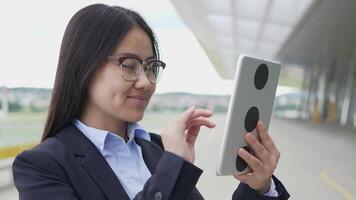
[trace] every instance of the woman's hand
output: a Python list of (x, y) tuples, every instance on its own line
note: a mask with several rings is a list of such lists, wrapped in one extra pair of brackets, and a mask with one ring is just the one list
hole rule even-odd
[(269, 191), (272, 176), (277, 164), (280, 157), (280, 153), (266, 129), (262, 121), (259, 121), (257, 125), (257, 131), (259, 135), (260, 141), (254, 136), (250, 133), (245, 134), (245, 139), (247, 143), (252, 149), (255, 154), (255, 156), (251, 154), (242, 148), (238, 150), (238, 154), (241, 158), (245, 160), (246, 162), (251, 168), (253, 172), (251, 173), (239, 175), (233, 175), (236, 179), (243, 182), (247, 184), (252, 188), (257, 191), (261, 194), (264, 194)]
[(203, 109), (198, 109), (192, 106), (183, 113), (176, 119), (169, 124), (163, 131), (161, 135), (163, 143), (165, 150), (175, 154), (183, 158), (189, 162), (194, 163), (195, 158), (195, 154), (194, 145), (199, 133), (201, 125), (210, 128), (216, 127), (214, 123), (208, 119), (213, 113), (212, 111)]

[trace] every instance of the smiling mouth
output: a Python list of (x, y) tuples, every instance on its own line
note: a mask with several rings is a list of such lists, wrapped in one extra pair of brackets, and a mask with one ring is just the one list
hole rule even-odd
[(128, 96), (128, 98), (130, 101), (132, 103), (138, 106), (146, 106), (148, 102), (148, 98), (147, 98), (143, 96)]
[(136, 100), (147, 101), (147, 98), (143, 96), (128, 96), (128, 98), (135, 99)]

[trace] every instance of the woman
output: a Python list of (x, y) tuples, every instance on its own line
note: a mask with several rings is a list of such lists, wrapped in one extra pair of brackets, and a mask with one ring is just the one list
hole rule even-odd
[[(204, 199), (195, 186), (202, 172), (194, 164), (194, 144), (202, 125), (212, 129), (215, 125), (210, 119), (212, 111), (191, 107), (164, 129), (160, 136), (147, 132), (138, 123), (143, 117), (146, 106), (155, 90), (156, 84), (165, 65), (159, 58), (158, 48), (153, 32), (138, 14), (128, 9), (100, 4), (95, 4), (82, 9), (75, 14), (70, 21), (63, 38), (52, 97), (41, 143), (32, 149), (21, 153), (16, 158), (13, 165), (14, 180), (21, 199), (64, 199), (68, 200), (77, 199), (93, 200), (106, 199), (195, 199)], [(234, 177), (242, 182), (233, 195), (233, 199), (287, 199), (289, 195), (280, 182), (272, 174), (278, 162), (279, 153), (261, 122), (258, 128), (262, 140), (262, 144), (250, 134), (246, 134), (246, 140), (257, 153), (257, 158), (242, 150), (238, 153), (254, 170), (253, 174), (236, 176)]]

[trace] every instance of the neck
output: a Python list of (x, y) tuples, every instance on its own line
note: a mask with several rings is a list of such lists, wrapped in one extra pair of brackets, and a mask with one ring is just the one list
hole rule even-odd
[(88, 126), (91, 127), (103, 130), (109, 131), (116, 134), (125, 139), (125, 141), (128, 141), (127, 128), (127, 122), (125, 121), (119, 120), (105, 114), (95, 109), (85, 109), (82, 113), (79, 118), (79, 120)]

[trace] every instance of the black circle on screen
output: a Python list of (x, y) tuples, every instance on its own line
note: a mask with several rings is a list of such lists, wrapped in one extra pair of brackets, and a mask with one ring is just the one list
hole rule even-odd
[(267, 82), (269, 74), (269, 72), (268, 68), (266, 64), (261, 64), (257, 69), (255, 73), (254, 82), (255, 86), (257, 90), (260, 90), (264, 88)]
[(245, 117), (245, 128), (247, 132), (251, 132), (256, 128), (259, 118), (259, 113), (258, 108), (254, 106), (249, 109)]
[[(241, 171), (245, 170), (248, 165), (239, 155), (237, 155), (236, 160), (236, 169), (241, 172)], [(250, 153), (250, 150), (248, 146), (243, 146), (245, 147), (241, 147), (243, 148)]]

